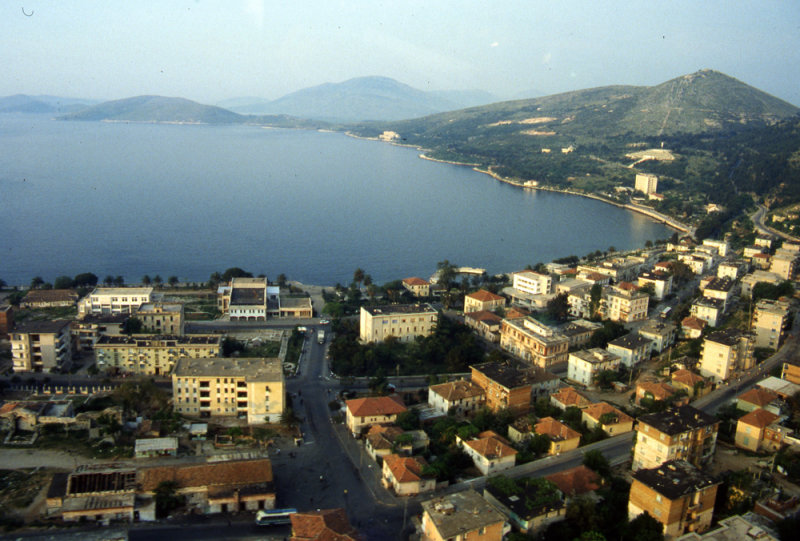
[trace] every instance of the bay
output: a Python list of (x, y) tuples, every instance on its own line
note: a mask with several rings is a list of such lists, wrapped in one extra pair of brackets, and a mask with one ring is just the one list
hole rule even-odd
[(324, 132), (265, 129), (261, 127), (55, 121), (42, 115), (0, 115), (0, 278), (11, 284), (25, 285), (36, 275), (52, 282), (57, 276), (93, 272), (99, 276), (123, 275), (128, 283), (138, 282), (143, 275), (178, 276), (181, 281), (205, 281), (212, 272), (236, 266), (274, 279), (280, 272), (305, 283), (325, 285), (348, 284), (358, 266), (378, 283), (410, 276), (429, 277), (443, 259), (459, 265), (485, 268), (491, 273), (521, 270), (525, 265), (614, 247), (618, 250), (642, 247), (646, 241), (669, 237), (673, 231), (641, 215), (586, 198), (518, 189), (465, 167), (420, 160), (416, 150)]

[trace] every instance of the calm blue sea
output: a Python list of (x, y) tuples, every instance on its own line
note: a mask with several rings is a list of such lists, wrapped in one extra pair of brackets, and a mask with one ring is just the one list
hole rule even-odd
[(444, 258), (459, 265), (485, 268), (491, 273), (513, 271), (535, 263), (573, 254), (580, 255), (613, 246), (619, 250), (643, 246), (646, 241), (671, 236), (671, 230), (634, 213), (584, 198), (516, 189), (468, 168), (419, 160), (417, 151), (332, 133), (239, 126), (209, 126), (55, 121), (41, 115), (0, 115), (0, 278), (11, 284), (26, 284), (37, 275), (51, 282), (56, 276), (92, 272), (99, 276), (122, 275), (132, 284), (145, 275), (177, 276), (183, 281), (207, 280), (211, 273), (235, 266), (273, 278), (280, 273), (305, 283), (327, 285), (349, 282), (356, 267), (363, 268), (377, 283), (415, 275), (428, 278)]

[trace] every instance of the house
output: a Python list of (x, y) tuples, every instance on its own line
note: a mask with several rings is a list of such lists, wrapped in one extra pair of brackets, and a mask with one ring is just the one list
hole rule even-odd
[(492, 311), (505, 306), (506, 302), (505, 298), (483, 289), (479, 291), (465, 295), (464, 300), (464, 313), (483, 311)]
[(513, 492), (491, 483), (487, 483), (484, 492), (484, 498), (499, 509), (521, 532), (529, 535), (541, 531), (548, 525), (557, 521), (564, 520), (566, 513), (566, 506), (561, 492), (555, 484), (542, 478), (526, 478), (513, 481), (515, 489)]
[(249, 277), (233, 277), (228, 285), (219, 286), (217, 293), (218, 309), (223, 315), (228, 315), (231, 321), (265, 321), (268, 316), (269, 300), (268, 285), (266, 277), (255, 278)]
[(483, 404), (485, 400), (485, 394), (483, 389), (470, 381), (462, 380), (429, 386), (428, 403), (430, 407), (443, 415), (447, 415), (449, 411), (453, 411), (459, 415), (463, 415), (476, 412)]
[(294, 541), (322, 541), (326, 540), (345, 541), (365, 541), (366, 537), (357, 531), (349, 522), (344, 508), (335, 508), (301, 512), (291, 514), (292, 535), (290, 539)]
[(735, 437), (736, 446), (755, 452), (762, 450), (773, 453), (779, 451), (785, 444), (786, 438), (791, 435), (791, 430), (781, 425), (779, 416), (764, 409), (756, 409), (738, 419)]
[(754, 347), (759, 348), (766, 348), (778, 350), (788, 330), (790, 320), (789, 307), (789, 302), (780, 300), (760, 299), (756, 304), (752, 320), (752, 330), (755, 334)]
[(75, 305), (79, 299), (79, 295), (76, 291), (69, 289), (52, 289), (48, 290), (40, 289), (30, 289), (20, 302), (20, 308), (41, 308), (64, 307), (70, 307)]
[(702, 467), (710, 461), (715, 451), (719, 422), (715, 417), (688, 405), (681, 405), (662, 412), (647, 414), (639, 417), (635, 428), (637, 435), (633, 457), (632, 470), (655, 468), (672, 459), (685, 460), (698, 467)]
[(586, 407), (582, 412), (582, 419), (590, 429), (599, 425), (608, 436), (614, 436), (633, 430), (633, 418), (616, 408), (605, 402), (599, 402)]
[(704, 338), (702, 354), (699, 366), (699, 371), (702, 376), (718, 382), (727, 380), (732, 376), (748, 370), (753, 366), (755, 361), (752, 352), (752, 340), (750, 336), (734, 328), (713, 332)]
[(178, 437), (161, 437), (159, 438), (138, 438), (135, 440), (134, 455), (137, 458), (148, 458), (162, 456), (177, 456), (178, 448)]
[(737, 409), (747, 412), (751, 412), (758, 409), (764, 409), (770, 411), (776, 415), (780, 415), (780, 406), (775, 403), (780, 399), (777, 394), (769, 390), (755, 387), (738, 396), (736, 400), (737, 405)]
[(400, 305), (360, 307), (360, 340), (365, 343), (380, 342), (391, 336), (402, 342), (410, 342), (419, 336), (423, 337), (428, 336), (434, 332), (438, 319), (438, 312), (429, 304), (408, 304)]
[(550, 403), (554, 406), (565, 410), (570, 407), (576, 407), (580, 409), (587, 407), (591, 404), (591, 400), (571, 387), (567, 386), (560, 389), (550, 397)]
[(508, 439), (512, 442), (518, 444), (530, 440), (533, 435), (533, 424), (529, 418), (524, 416), (516, 419), (508, 426)]
[(594, 348), (587, 350), (576, 351), (570, 353), (568, 359), (568, 365), (567, 378), (571, 381), (575, 382), (586, 387), (594, 387), (596, 377), (603, 371), (614, 371), (618, 369), (621, 361), (619, 356), (606, 350), (599, 348)]
[(435, 475), (426, 474), (424, 470), (428, 462), (422, 457), (412, 457), (390, 454), (383, 457), (382, 476), (383, 485), (387, 488), (391, 487), (398, 496), (416, 495), (427, 492), (433, 492), (436, 488), (436, 480)]
[(485, 404), (490, 410), (495, 412), (507, 408), (516, 415), (526, 414), (530, 408), (532, 388), (530, 372), (521, 370), (509, 363), (488, 362), (477, 365), (471, 366), (471, 381), (483, 390), (485, 397)]
[(402, 280), (402, 286), (415, 297), (430, 297), (430, 282), (418, 277), (410, 277)]
[(578, 448), (581, 434), (577, 431), (551, 417), (546, 417), (539, 420), (534, 427), (534, 432), (538, 435), (545, 435), (550, 441), (550, 447), (547, 454), (555, 455)]
[(728, 277), (732, 280), (737, 280), (747, 271), (748, 267), (747, 262), (739, 260), (740, 261), (724, 261), (719, 264), (717, 268), (717, 277), (722, 278)]
[(94, 345), (97, 368), (103, 371), (115, 371), (127, 374), (152, 375), (160, 375), (165, 376), (171, 374), (177, 361), (183, 358), (214, 358), (222, 356), (222, 335), (196, 335), (183, 336), (171, 335), (106, 335), (99, 337)]
[(502, 318), (494, 313), (486, 310), (482, 310), (468, 313), (465, 312), (464, 321), (467, 326), (475, 330), (479, 336), (492, 343), (499, 343), (501, 335)]
[(685, 339), (693, 339), (701, 337), (703, 329), (709, 324), (704, 320), (694, 316), (688, 316), (681, 321), (681, 336)]
[(710, 392), (710, 387), (701, 376), (687, 369), (679, 369), (671, 374), (671, 384), (677, 391), (684, 390), (689, 398), (699, 398)]
[(117, 288), (97, 287), (88, 295), (78, 302), (78, 319), (90, 314), (110, 314), (123, 313), (132, 314), (143, 304), (151, 302), (153, 287), (121, 287)]
[(710, 528), (718, 486), (720, 482), (703, 473), (690, 463), (680, 460), (672, 460), (652, 469), (639, 469), (634, 473), (629, 498), (628, 513), (630, 521), (646, 512), (662, 524), (665, 537), (672, 538), (688, 532), (703, 532)]
[(501, 541), (507, 530), (505, 516), (491, 504), (471, 488), (463, 491), (436, 497), (430, 500), (421, 502), (422, 510), (421, 528), (420, 537), (421, 541), (448, 541), (456, 539), (475, 541)]
[(24, 372), (60, 371), (70, 369), (72, 362), (72, 349), (70, 327), (70, 322), (66, 320), (56, 320), (54, 321), (29, 321), (18, 324), (11, 334), (11, 354), (12, 368), (15, 373)]
[(364, 428), (372, 425), (384, 423), (395, 423), (399, 414), (408, 410), (402, 403), (400, 397), (390, 396), (383, 396), (381, 397), (371, 397), (351, 399), (346, 401), (346, 423), (348, 428), (355, 437), (359, 436)]
[(694, 302), (690, 309), (690, 314), (695, 317), (704, 321), (710, 326), (715, 327), (719, 325), (722, 321), (725, 310), (725, 305), (723, 300), (704, 297)]
[(475, 438), (470, 440), (464, 440), (456, 435), (456, 443), (473, 461), (476, 468), (484, 475), (493, 474), (514, 467), (517, 453), (508, 440), (492, 431), (488, 430), (481, 433)]
[(653, 285), (653, 298), (659, 301), (663, 300), (665, 296), (669, 295), (672, 291), (672, 275), (668, 273), (655, 271), (651, 272), (647, 271), (639, 275), (637, 283), (640, 288), (649, 285)]
[(535, 366), (547, 369), (555, 365), (567, 362), (568, 357), (569, 341), (567, 337), (552, 328), (539, 322), (532, 317), (526, 317), (512, 320), (506, 319), (502, 320), (500, 346), (504, 349)]
[(184, 305), (179, 303), (168, 303), (158, 302), (156, 303), (146, 303), (139, 306), (135, 313), (135, 317), (142, 322), (143, 332), (152, 334), (165, 335), (183, 336), (184, 332), (185, 318)]
[(650, 357), (652, 345), (652, 341), (634, 333), (630, 333), (611, 341), (607, 345), (607, 350), (620, 358), (620, 362), (629, 369), (646, 360)]
[(545, 479), (555, 484), (565, 497), (567, 504), (572, 499), (582, 496), (587, 496), (591, 495), (602, 486), (602, 478), (594, 471), (583, 465), (582, 465), (545, 476)]
[[(648, 381), (637, 382), (635, 393), (635, 403), (641, 406), (641, 400), (646, 399), (660, 401), (670, 401), (678, 390), (668, 383)], [(689, 403), (687, 398), (679, 403)]]
[(638, 334), (652, 342), (652, 350), (656, 352), (661, 353), (675, 342), (677, 334), (677, 329), (676, 325), (668, 321), (662, 321), (648, 320), (638, 329)]
[(216, 417), (229, 417), (246, 419), (248, 424), (257, 424), (280, 421), (285, 408), (285, 384), (281, 360), (277, 358), (179, 358), (176, 363), (172, 375), (173, 406), (176, 412), (185, 416), (205, 418)]
[(713, 248), (720, 257), (726, 257), (730, 249), (729, 245), (726, 241), (722, 240), (710, 239), (704, 239), (701, 245)]
[(367, 432), (365, 439), (365, 447), (367, 452), (373, 459), (377, 461), (379, 457), (382, 458), (399, 450), (406, 451), (410, 454), (411, 448), (411, 444), (400, 444), (396, 443), (397, 438), (404, 433), (403, 429), (395, 425), (372, 425)]

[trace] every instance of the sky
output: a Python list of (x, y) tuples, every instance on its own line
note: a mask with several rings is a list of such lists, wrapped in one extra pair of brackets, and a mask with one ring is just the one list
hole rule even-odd
[(796, 0), (547, 1), (459, 0), (299, 0), (153, 1), (5, 0), (0, 5), (0, 95), (39, 94), (106, 100), (148, 94), (184, 97), (212, 105), (224, 99), (249, 96), (274, 99), (301, 88), (363, 76), (384, 75), (422, 90), (485, 90), (502, 99), (554, 93), (613, 84), (653, 85), (702, 69), (715, 69), (800, 107), (800, 3)]

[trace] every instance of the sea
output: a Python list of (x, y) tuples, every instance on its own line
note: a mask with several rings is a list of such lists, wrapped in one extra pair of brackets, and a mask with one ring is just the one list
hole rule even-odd
[(26, 285), (37, 275), (48, 281), (85, 272), (124, 277), (127, 284), (139, 283), (143, 275), (177, 276), (182, 282), (206, 281), (213, 272), (236, 266), (272, 279), (283, 272), (289, 279), (317, 285), (350, 284), (355, 269), (362, 268), (377, 284), (410, 276), (430, 277), (439, 262), (486, 269), (489, 274), (508, 272), (569, 255), (581, 256), (596, 250), (641, 248), (649, 240), (669, 238), (672, 230), (641, 215), (585, 197), (521, 189), (465, 167), (419, 159), (420, 151), (336, 133), (246, 126), (60, 121), (46, 115), (0, 114), (0, 278), (12, 285)]

